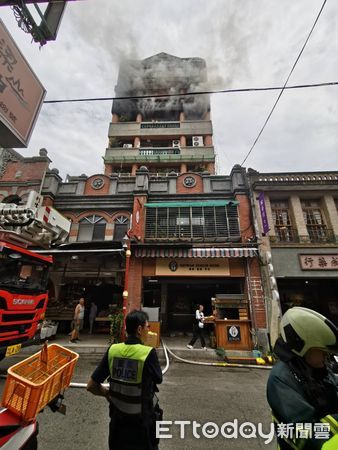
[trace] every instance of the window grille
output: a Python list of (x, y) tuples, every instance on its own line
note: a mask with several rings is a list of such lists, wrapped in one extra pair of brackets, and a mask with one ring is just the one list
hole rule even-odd
[(271, 207), (273, 220), (277, 236), (279, 241), (284, 242), (293, 242), (295, 239), (295, 233), (292, 227), (292, 223), (290, 219), (289, 209), (285, 206), (284, 202), (280, 202), (278, 203), (271, 203)]
[(145, 230), (145, 238), (151, 240), (198, 240), (196, 241), (218, 239), (226, 241), (236, 241), (240, 240), (239, 220), (237, 207), (228, 205), (226, 206), (177, 207), (157, 207), (147, 208)]

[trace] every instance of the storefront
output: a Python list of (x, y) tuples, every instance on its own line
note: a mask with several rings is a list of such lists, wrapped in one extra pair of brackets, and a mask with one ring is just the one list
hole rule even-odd
[(338, 324), (338, 252), (334, 253), (331, 249), (311, 248), (313, 249), (301, 249), (273, 249), (273, 263), (276, 276), (282, 311), (284, 312), (291, 307), (296, 306), (301, 306), (316, 310), (331, 319), (334, 323)]
[[(61, 322), (60, 326), (64, 328), (69, 327), (69, 322), (73, 319), (74, 309), (80, 298), (84, 296), (86, 309), (85, 320), (85, 327), (87, 323), (87, 319), (91, 302), (95, 302), (97, 306), (97, 317), (107, 317), (109, 313), (109, 305), (122, 305), (122, 297), (125, 265), (124, 252), (121, 248), (121, 243), (98, 244), (94, 242), (83, 244), (71, 244), (62, 248), (49, 251), (53, 256), (54, 262), (50, 275), (49, 300), (46, 315), (47, 319)], [(112, 248), (113, 244), (117, 248)]]
[[(224, 313), (231, 320), (246, 320), (250, 322), (249, 312), (245, 317), (240, 316), (240, 307), (245, 303), (248, 312), (249, 310), (249, 298), (247, 278), (247, 260), (256, 255), (255, 249), (246, 249), (209, 248), (195, 249), (177, 249), (169, 251), (158, 249), (136, 249), (136, 256), (142, 259), (142, 275), (143, 287), (142, 304), (146, 307), (160, 307), (162, 333), (170, 335), (191, 332), (196, 304), (203, 304), (206, 317), (214, 314), (212, 299), (227, 296), (233, 300), (230, 306), (219, 309), (219, 314), (217, 318), (224, 321)], [(207, 324), (207, 330), (215, 332), (215, 323)]]

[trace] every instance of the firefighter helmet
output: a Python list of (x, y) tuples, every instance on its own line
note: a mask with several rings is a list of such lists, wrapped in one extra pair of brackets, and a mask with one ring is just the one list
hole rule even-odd
[(302, 357), (311, 348), (318, 348), (336, 353), (338, 349), (338, 328), (329, 320), (324, 316), (317, 312), (307, 308), (299, 307), (293, 307), (284, 314), (281, 321), (281, 334), (282, 338), (290, 347), (293, 353)]

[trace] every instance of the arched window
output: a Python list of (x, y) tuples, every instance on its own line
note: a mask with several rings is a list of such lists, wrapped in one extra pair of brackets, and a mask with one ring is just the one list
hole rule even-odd
[(77, 241), (97, 241), (104, 240), (105, 238), (106, 220), (100, 216), (95, 215), (91, 215), (84, 218), (80, 221), (79, 225), (78, 236)]
[(114, 221), (114, 240), (117, 241), (121, 241), (125, 235), (129, 228), (129, 218), (121, 215), (121, 216), (116, 217)]

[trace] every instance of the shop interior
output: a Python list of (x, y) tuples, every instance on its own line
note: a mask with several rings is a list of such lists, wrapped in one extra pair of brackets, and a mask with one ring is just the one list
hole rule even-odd
[(322, 314), (327, 317), (336, 324), (338, 323), (338, 279), (320, 278), (308, 278), (306, 279), (294, 278), (277, 279), (282, 311), (284, 313), (288, 309), (294, 306), (300, 306), (312, 309)]

